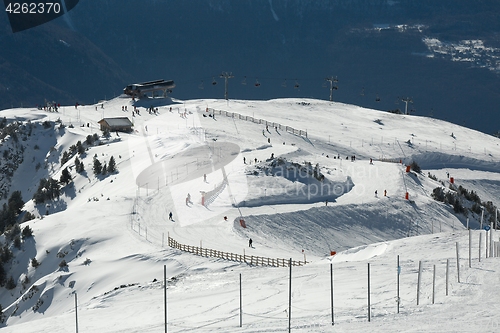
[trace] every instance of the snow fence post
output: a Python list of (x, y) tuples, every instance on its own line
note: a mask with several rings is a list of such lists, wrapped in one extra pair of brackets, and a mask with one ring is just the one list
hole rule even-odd
[(449, 278), (449, 259), (447, 259), (446, 264), (446, 296), (448, 296), (448, 292)]
[(367, 265), (368, 271), (367, 269), (368, 275), (367, 283), (368, 287), (367, 291), (368, 295), (368, 322), (372, 321), (371, 320), (371, 308), (370, 291), (370, 263), (368, 263)]
[(289, 307), (288, 318), (289, 316), (288, 325), (289, 326), (288, 329), (289, 333), (291, 332), (291, 310), (292, 298), (291, 300), (292, 294), (292, 258), (290, 258), (289, 261), (290, 274), (289, 281)]
[(493, 257), (493, 233), (494, 229), (493, 222), (491, 222), (490, 225), (490, 257)]
[(488, 253), (489, 247), (488, 240), (489, 240), (488, 236), (488, 232), (491, 232), (491, 229), (490, 231), (486, 230), (485, 239), (485, 258), (488, 258)]
[(164, 265), (164, 325), (165, 333), (167, 333), (167, 288), (166, 269), (166, 265)]
[(469, 268), (471, 268), (471, 248), (472, 236), (472, 232), (469, 228)]
[(334, 326), (334, 296), (333, 273), (333, 263), (330, 264), (330, 269), (331, 287), (331, 310), (332, 322), (332, 326)]
[(75, 291), (75, 325), (76, 333), (78, 333), (78, 318), (77, 303), (78, 305), (77, 298), (77, 294)]
[(240, 299), (240, 327), (242, 327), (242, 277), (240, 272), (239, 277), (239, 283)]
[(460, 271), (459, 254), (459, 242), (456, 242), (456, 249), (457, 265), (457, 273), (458, 283), (460, 283)]
[(400, 263), (400, 257), (401, 256), (397, 255), (397, 301), (397, 312), (399, 315), (400, 309), (400, 270), (401, 272)]
[(421, 279), (422, 267), (422, 263), (420, 260), (419, 262), (418, 276), (417, 283), (417, 306), (419, 305), (420, 291)]
[(436, 266), (434, 263), (433, 268), (433, 279), (432, 296), (432, 304), (436, 303), (435, 302), (435, 289), (436, 273)]
[(479, 234), (479, 262), (481, 262), (481, 251), (482, 247), (481, 249), (482, 245), (482, 233), (480, 229)]

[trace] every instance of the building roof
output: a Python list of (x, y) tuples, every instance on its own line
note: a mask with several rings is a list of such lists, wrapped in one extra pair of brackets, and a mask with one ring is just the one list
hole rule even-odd
[(100, 124), (101, 122), (105, 122), (111, 127), (132, 127), (133, 125), (133, 123), (126, 117), (117, 117), (115, 118), (104, 118), (98, 122)]

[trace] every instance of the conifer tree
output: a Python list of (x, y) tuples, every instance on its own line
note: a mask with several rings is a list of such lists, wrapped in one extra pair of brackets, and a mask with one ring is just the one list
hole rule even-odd
[(62, 173), (60, 177), (60, 182), (64, 184), (70, 184), (68, 183), (72, 182), (72, 177), (67, 167), (62, 171)]
[(98, 175), (102, 173), (102, 165), (100, 161), (96, 158), (94, 158), (93, 171), (95, 175)]
[(107, 169), (108, 173), (112, 173), (116, 172), (116, 164), (115, 160), (113, 156), (111, 156), (109, 161)]

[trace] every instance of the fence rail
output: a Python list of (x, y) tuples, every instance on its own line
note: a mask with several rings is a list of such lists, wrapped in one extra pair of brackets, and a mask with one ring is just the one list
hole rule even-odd
[[(201, 256), (208, 257), (219, 258), (221, 259), (246, 263), (250, 265), (280, 267), (289, 267), (289, 259), (277, 258), (271, 258), (249, 255), (244, 254), (244, 255), (226, 252), (194, 246), (187, 245), (179, 243), (169, 236), (168, 237), (168, 245), (179, 250)], [(298, 261), (292, 260), (291, 262), (292, 266), (303, 266), (308, 262), (302, 261)]]
[(249, 116), (242, 115), (238, 113), (232, 112), (228, 112), (223, 110), (219, 110), (208, 108), (207, 112), (208, 111), (214, 114), (222, 115), (228, 117), (230, 117), (234, 119), (238, 119), (252, 122), (258, 124), (262, 124), (279, 130), (283, 130), (289, 133), (296, 135), (308, 137), (307, 130), (296, 129), (290, 126), (286, 126), (279, 123), (272, 122), (262, 119), (260, 119)]

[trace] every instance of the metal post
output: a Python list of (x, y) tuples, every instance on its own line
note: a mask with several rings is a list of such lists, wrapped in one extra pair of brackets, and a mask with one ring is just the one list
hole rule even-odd
[[(333, 90), (337, 90), (339, 88), (336, 85), (336, 84), (338, 81), (338, 79), (337, 78), (329, 77), (324, 80), (331, 82), (330, 83), (330, 101), (333, 101)], [(335, 86), (334, 84), (335, 82)]]
[(241, 272), (239, 275), (240, 294), (240, 327), (242, 327), (242, 281)]
[(484, 212), (484, 207), (480, 207), (482, 208), (481, 216), (480, 225), (480, 230), (484, 229), (483, 228), (483, 224)]
[(489, 230), (490, 234), (490, 257), (493, 257), (493, 230), (494, 230), (493, 226), (493, 222), (491, 222), (490, 225), (490, 232)]
[(164, 265), (164, 325), (165, 333), (167, 333), (167, 288), (166, 269), (166, 265)]
[(482, 232), (480, 229), (479, 234), (479, 262), (481, 262), (481, 258), (482, 242)]
[(77, 302), (77, 294), (75, 291), (75, 323), (76, 333), (78, 333), (78, 319)]
[(289, 333), (291, 332), (291, 309), (292, 299), (291, 301), (292, 293), (292, 258), (290, 258), (289, 261), (290, 274), (289, 275), (289, 310), (288, 314), (289, 320), (288, 325), (289, 323), (289, 327), (288, 329)]
[(433, 280), (432, 297), (432, 304), (436, 303), (435, 302), (435, 288), (436, 272), (436, 266), (434, 263), (433, 268)]
[(459, 244), (460, 243), (456, 242), (456, 249), (457, 265), (457, 273), (458, 283), (460, 283), (460, 271), (459, 254)]
[(488, 232), (490, 231), (486, 230), (485, 239), (486, 246), (485, 247), (485, 258), (488, 258), (488, 250), (489, 246), (488, 241)]
[(417, 283), (417, 305), (419, 305), (420, 293), (421, 278), (422, 268), (422, 264), (420, 260), (419, 262), (418, 276)]
[(331, 309), (332, 323), (332, 327), (334, 324), (334, 295), (333, 272), (333, 263), (331, 263), (330, 266), (331, 285)]
[(448, 292), (449, 278), (449, 259), (447, 259), (446, 266), (446, 296), (448, 296)]
[(397, 259), (397, 313), (401, 312), (400, 311), (400, 270), (401, 272), (399, 256), (398, 254)]
[(368, 263), (368, 320), (370, 323), (371, 319), (371, 308), (370, 291), (370, 263)]
[(232, 73), (223, 72), (220, 76), (220, 77), (225, 79), (225, 94), (224, 96), (227, 101), (228, 99), (228, 79), (233, 78), (235, 77), (232, 74)]
[(469, 228), (469, 268), (471, 268), (471, 250), (472, 236), (472, 232)]

